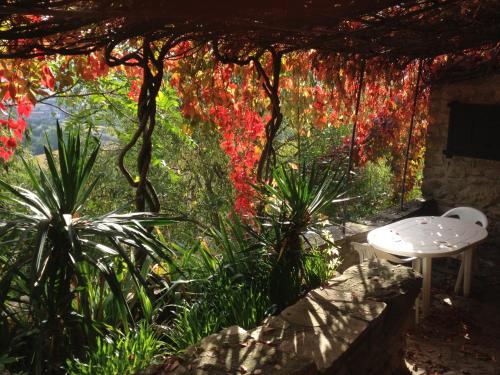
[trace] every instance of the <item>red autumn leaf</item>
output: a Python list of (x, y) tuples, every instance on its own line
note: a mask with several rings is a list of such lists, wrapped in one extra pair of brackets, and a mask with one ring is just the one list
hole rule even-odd
[(29, 117), (34, 106), (33, 105), (27, 97), (24, 98), (18, 102), (18, 105), (17, 110), (18, 116), (24, 116), (27, 118)]
[(42, 68), (41, 77), (41, 81), (42, 85), (50, 89), (54, 89), (55, 81), (55, 80), (54, 76), (49, 66), (45, 64)]
[(17, 120), (11, 119), (9, 119), (8, 122), (8, 127), (13, 130), (18, 128), (18, 124)]
[(9, 138), (8, 138), (6, 143), (5, 144), (8, 148), (15, 149), (17, 146), (17, 141), (15, 137), (11, 137)]
[(0, 146), (0, 159), (2, 159), (5, 161), (3, 162), (8, 162), (9, 160), (13, 154), (11, 150), (9, 150), (2, 146)]

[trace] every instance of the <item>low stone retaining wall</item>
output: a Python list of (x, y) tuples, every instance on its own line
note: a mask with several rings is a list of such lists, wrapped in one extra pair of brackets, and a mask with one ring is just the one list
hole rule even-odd
[(328, 287), (312, 290), (307, 296), (283, 311), (280, 315), (266, 319), (261, 326), (249, 331), (236, 326), (230, 327), (216, 334), (207, 337), (198, 344), (189, 348), (182, 358), (170, 358), (165, 364), (148, 369), (146, 374), (163, 375), (281, 374), (294, 375), (339, 374), (400, 374), (407, 373), (403, 358), (406, 328), (413, 320), (413, 305), (421, 286), (421, 277), (405, 266), (394, 266), (384, 261), (373, 261), (350, 267), (340, 276), (332, 280)]

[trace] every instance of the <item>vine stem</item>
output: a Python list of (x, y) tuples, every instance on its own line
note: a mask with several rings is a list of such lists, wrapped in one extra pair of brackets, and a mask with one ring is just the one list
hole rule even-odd
[(276, 51), (274, 48), (270, 47), (269, 50), (271, 53), (273, 65), (273, 74), (272, 81), (265, 71), (258, 59), (254, 59), (254, 63), (258, 73), (263, 79), (263, 87), (272, 104), (271, 118), (266, 125), (266, 138), (264, 147), (257, 166), (257, 177), (258, 181), (264, 181), (268, 183), (272, 181), (272, 168), (276, 162), (276, 157), (273, 143), (282, 122), (283, 116), (281, 112), (281, 108), (279, 94), (279, 81), (282, 64), (282, 54)]
[(347, 174), (347, 181), (350, 182), (351, 180), (351, 173), (353, 162), (353, 156), (355, 145), (355, 141), (357, 130), (358, 117), (363, 86), (366, 64), (364, 60), (362, 62), (361, 68), (358, 85), (358, 89), (356, 95), (356, 104), (354, 116), (354, 120), (352, 132), (351, 139), (349, 154)]
[[(361, 68), (360, 72), (359, 77), (358, 87), (356, 95), (356, 104), (354, 116), (354, 120), (352, 132), (349, 152), (348, 165), (346, 179), (346, 183), (350, 185), (351, 179), (351, 174), (353, 163), (353, 157), (357, 130), (358, 118), (359, 111), (362, 93), (364, 81), (365, 72), (366, 68), (366, 62), (364, 59), (361, 64)], [(343, 209), (343, 222), (342, 229), (344, 235), (346, 231), (347, 213), (346, 204), (344, 202)]]
[(406, 190), (406, 181), (408, 164), (411, 144), (414, 126), (416, 110), (417, 103), (420, 83), (422, 74), (423, 64), (421, 58), (419, 61), (418, 71), (414, 94), (412, 112), (408, 134), (408, 138), (406, 148), (402, 183), (401, 192), (400, 209), (403, 210), (404, 206), (404, 201)]
[[(135, 202), (136, 210), (140, 212), (148, 211), (157, 213), (160, 209), (160, 203), (156, 191), (148, 178), (152, 157), (152, 137), (156, 124), (157, 96), (160, 90), (164, 73), (164, 62), (166, 55), (178, 41), (174, 38), (165, 42), (161, 48), (156, 48), (153, 42), (145, 37), (141, 49), (119, 58), (113, 55), (114, 44), (110, 44), (105, 51), (106, 60), (110, 66), (120, 65), (139, 66), (143, 69), (143, 80), (138, 100), (137, 114), (138, 126), (129, 142), (123, 147), (118, 157), (118, 167), (130, 186), (136, 189), (135, 194)], [(126, 156), (141, 140), (136, 163), (138, 176), (134, 178), (132, 173), (128, 170), (125, 164)]]
[[(266, 138), (262, 153), (257, 164), (257, 179), (260, 183), (264, 181), (268, 183), (272, 181), (272, 169), (276, 162), (276, 154), (273, 143), (283, 120), (279, 95), (279, 83), (282, 64), (282, 57), (285, 51), (278, 51), (272, 46), (258, 49), (254, 54), (243, 59), (233, 56), (232, 57), (226, 56), (221, 53), (219, 40), (215, 39), (212, 42), (214, 53), (217, 60), (223, 63), (233, 63), (241, 66), (253, 63), (258, 74), (262, 81), (262, 87), (265, 93), (271, 102), (271, 117), (267, 123), (265, 129)], [(271, 53), (273, 69), (272, 78), (267, 74), (260, 61), (260, 59), (266, 51)]]

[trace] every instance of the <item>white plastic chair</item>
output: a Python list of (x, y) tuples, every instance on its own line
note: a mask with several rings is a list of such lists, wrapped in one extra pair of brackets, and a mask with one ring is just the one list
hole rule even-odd
[[(381, 259), (386, 260), (393, 263), (399, 264), (403, 264), (412, 262), (412, 266), (413, 270), (420, 273), (421, 271), (421, 259), (417, 257), (402, 258), (379, 250), (367, 243), (363, 243), (351, 242), (351, 249), (355, 250), (358, 254), (361, 263), (367, 260), (377, 259)], [(417, 325), (419, 322), (420, 299), (417, 296), (415, 303), (415, 321)]]
[[(488, 226), (488, 219), (484, 213), (474, 208), (470, 207), (456, 207), (445, 212), (442, 216), (445, 217), (450, 217), (454, 218), (479, 225), (485, 228)], [(454, 290), (455, 290), (455, 293), (459, 293), (462, 285), (465, 271), (470, 272), (470, 270), (464, 270), (463, 253), (462, 253), (454, 257), (460, 259), (461, 263)]]
[(351, 248), (357, 252), (360, 259), (360, 263), (367, 260), (376, 259), (381, 259), (389, 261), (393, 263), (400, 264), (408, 263), (419, 259), (415, 257), (403, 258), (378, 250), (367, 243), (363, 243), (351, 242)]

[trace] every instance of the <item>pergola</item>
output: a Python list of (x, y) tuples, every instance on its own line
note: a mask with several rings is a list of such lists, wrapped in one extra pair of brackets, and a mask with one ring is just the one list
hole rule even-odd
[[(141, 66), (144, 71), (144, 80), (139, 100), (138, 113), (139, 126), (133, 138), (120, 155), (119, 165), (128, 182), (137, 189), (136, 203), (138, 210), (144, 210), (146, 202), (153, 211), (160, 208), (154, 190), (147, 177), (151, 155), (151, 137), (155, 124), (156, 97), (163, 77), (163, 59), (172, 57), (171, 48), (183, 41), (192, 41), (194, 46), (211, 44), (216, 58), (223, 62), (241, 64), (253, 62), (260, 75), (264, 77), (264, 88), (272, 103), (272, 116), (266, 127), (266, 142), (258, 168), (258, 175), (265, 178), (273, 151), (273, 141), (282, 119), (279, 102), (279, 77), (282, 55), (295, 51), (314, 49), (326, 54), (339, 54), (364, 61), (376, 57), (389, 62), (431, 58), (442, 54), (459, 55), (469, 49), (491, 49), (497, 65), (500, 36), (500, 2), (496, 0), (326, 0), (257, 0), (242, 3), (226, 0), (184, 1), (166, 0), (8, 0), (0, 4), (0, 58), (27, 58), (55, 54), (72, 55), (87, 54), (104, 48), (108, 65), (128, 64)], [(143, 137), (138, 165), (139, 181), (134, 180), (123, 164), (124, 155)], [(273, 74), (268, 76), (260, 64), (260, 56), (270, 52), (273, 62)], [(130, 42), (125, 53), (116, 53), (126, 42)]]
[[(410, 0), (405, 2), (393, 0), (256, 0), (250, 2), (238, 2), (223, 0), (194, 1), (190, 0), (9, 0), (0, 5), (0, 23), (1, 57), (28, 57), (48, 53), (77, 54), (85, 53), (135, 37), (146, 37), (150, 40), (169, 39), (188, 39), (202, 42), (215, 41), (230, 48), (231, 53), (244, 57), (256, 49), (272, 46), (283, 52), (308, 49), (373, 56), (421, 58), (462, 51), (498, 41), (500, 37), (500, 4), (494, 0)], [(42, 16), (37, 22), (22, 15)], [(16, 45), (12, 40), (28, 40)]]

